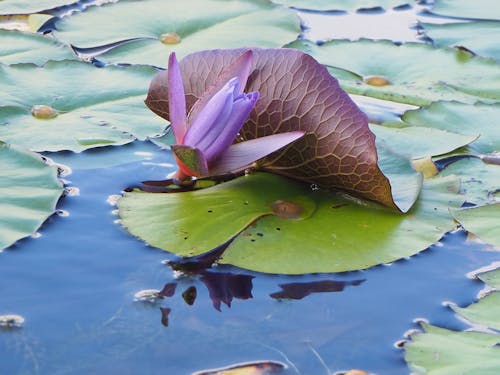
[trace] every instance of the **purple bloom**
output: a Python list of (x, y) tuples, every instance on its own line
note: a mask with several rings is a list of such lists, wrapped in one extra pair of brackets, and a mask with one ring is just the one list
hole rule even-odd
[(176, 143), (172, 148), (179, 168), (174, 177), (180, 180), (185, 180), (191, 177), (202, 177), (241, 170), (247, 167), (255, 161), (283, 147), (301, 137), (305, 132), (298, 131), (273, 135), (240, 143), (232, 144), (243, 125), (247, 120), (259, 97), (259, 92), (243, 93), (250, 72), (253, 58), (252, 50), (248, 50), (239, 57), (200, 98), (193, 106), (187, 117), (184, 87), (178, 62), (174, 52), (170, 55), (168, 67), (168, 93), (170, 120)]

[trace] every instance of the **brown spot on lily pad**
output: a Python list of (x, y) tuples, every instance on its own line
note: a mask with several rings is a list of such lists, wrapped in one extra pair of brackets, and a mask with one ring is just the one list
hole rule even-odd
[(180, 43), (182, 39), (181, 38), (177, 33), (165, 33), (161, 35), (160, 36), (160, 41), (164, 44), (171, 45)]
[(391, 82), (386, 78), (382, 76), (369, 76), (364, 79), (364, 82), (369, 85), (379, 87), (391, 85)]
[(58, 113), (55, 109), (47, 105), (34, 105), (31, 109), (31, 113), (35, 118), (42, 119), (51, 119), (57, 117)]
[(271, 208), (274, 214), (279, 217), (291, 219), (300, 217), (304, 210), (302, 206), (298, 205), (298, 204), (283, 200), (276, 200), (271, 204)]

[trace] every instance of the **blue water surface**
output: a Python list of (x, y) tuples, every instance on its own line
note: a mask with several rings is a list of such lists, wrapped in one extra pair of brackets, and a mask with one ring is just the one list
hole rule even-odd
[[(0, 254), (0, 314), (15, 313), (27, 319), (20, 329), (0, 330), (0, 374), (159, 374), (180, 375), (239, 362), (267, 359), (287, 363), (286, 374), (320, 375), (353, 368), (362, 368), (373, 373), (392, 375), (409, 373), (400, 350), (393, 343), (404, 338), (405, 331), (419, 327), (413, 319), (424, 318), (435, 324), (453, 329), (464, 329), (463, 325), (442, 302), (451, 301), (463, 306), (474, 301), (483, 284), (464, 275), (497, 259), (499, 253), (487, 252), (478, 243), (466, 242), (463, 231), (447, 235), (441, 243), (409, 259), (363, 271), (332, 274), (289, 276), (261, 274), (227, 266), (219, 266), (201, 274), (179, 275), (163, 262), (176, 256), (150, 246), (131, 236), (116, 222), (118, 218), (107, 198), (145, 180), (160, 180), (173, 170), (171, 154), (147, 142), (136, 142), (131, 145), (79, 154), (67, 153), (49, 154), (51, 158), (70, 167), (72, 171), (66, 178), (68, 187), (79, 188), (79, 194), (62, 198), (58, 205), (60, 213), (51, 217), (40, 229), (41, 236), (22, 240)], [(301, 299), (277, 298), (282, 291), (281, 284), (323, 285), (326, 279), (328, 284), (343, 290), (310, 294)], [(134, 293), (144, 289), (161, 289), (168, 283), (176, 283), (175, 294), (153, 303), (134, 300)], [(181, 294), (192, 285), (197, 289), (197, 296), (192, 306), (186, 303)], [(167, 323), (160, 308), (171, 310)]]

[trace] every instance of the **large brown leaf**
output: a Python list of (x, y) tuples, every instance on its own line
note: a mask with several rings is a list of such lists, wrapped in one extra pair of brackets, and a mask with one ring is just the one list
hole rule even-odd
[[(307, 134), (287, 147), (268, 156), (259, 163), (262, 169), (331, 189), (339, 189), (399, 210), (394, 202), (389, 181), (379, 168), (374, 134), (369, 130), (366, 117), (339, 86), (337, 80), (328, 73), (327, 69), (307, 54), (294, 49), (253, 49), (254, 54), (253, 71), (250, 76), (245, 91), (259, 91), (260, 98), (241, 132), (242, 139), (247, 140), (274, 134), (302, 129)], [(185, 89), (188, 112), (194, 103), (210, 86), (227, 66), (245, 51), (239, 50), (215, 50), (198, 52), (187, 56), (180, 63)], [(155, 76), (151, 83), (146, 103), (151, 110), (164, 118), (169, 119), (167, 75), (163, 70)]]

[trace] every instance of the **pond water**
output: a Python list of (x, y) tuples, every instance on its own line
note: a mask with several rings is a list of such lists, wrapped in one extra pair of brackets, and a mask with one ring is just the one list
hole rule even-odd
[[(441, 243), (409, 259), (363, 271), (332, 274), (289, 276), (260, 274), (228, 266), (217, 266), (194, 275), (175, 272), (163, 261), (176, 259), (173, 255), (151, 247), (129, 235), (119, 224), (110, 197), (144, 180), (160, 179), (173, 170), (171, 155), (148, 142), (136, 142), (131, 145), (79, 154), (67, 153), (49, 154), (54, 161), (68, 166), (72, 171), (65, 178), (70, 186), (79, 189), (60, 201), (58, 215), (53, 215), (36, 236), (21, 241), (0, 254), (0, 311), (25, 317), (23, 328), (0, 329), (0, 374), (189, 374), (194, 371), (223, 366), (243, 361), (268, 360), (280, 361), (288, 366), (285, 374), (318, 375), (359, 367), (377, 374), (403, 374), (408, 372), (401, 350), (393, 346), (407, 331), (419, 327), (413, 320), (424, 318), (437, 325), (459, 330), (465, 327), (442, 302), (448, 300), (464, 306), (474, 301), (483, 284), (465, 276), (471, 270), (484, 266), (498, 258), (496, 253), (487, 251), (479, 244), (465, 241), (466, 235), (460, 231), (445, 236)], [(137, 292), (147, 289), (172, 289), (175, 282), (175, 295), (154, 301), (141, 301), (134, 297)], [(193, 287), (197, 289), (196, 296), (193, 303)], [(276, 251), (287, 251), (277, 245)]]

